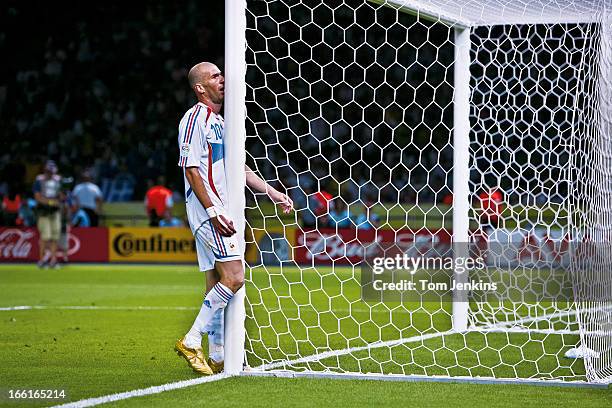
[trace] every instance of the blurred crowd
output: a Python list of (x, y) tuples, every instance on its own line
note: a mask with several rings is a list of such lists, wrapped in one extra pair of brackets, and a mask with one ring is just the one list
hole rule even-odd
[[(416, 21), (414, 17), (386, 7), (378, 12), (363, 7), (359, 19), (362, 25), (371, 25), (367, 37), (352, 15), (343, 15), (342, 9), (334, 10), (335, 24), (326, 28), (326, 44), (321, 43), (321, 29), (299, 31), (285, 17), (287, 5), (267, 8), (265, 2), (251, 2), (247, 34), (247, 158), (251, 166), (280, 190), (288, 192), (303, 211), (299, 214), (305, 224), (312, 223), (311, 216), (324, 207), (327, 225), (338, 224), (330, 211), (355, 212), (355, 200), (365, 208), (346, 218), (357, 224), (358, 217), (367, 217), (373, 203), (448, 204), (452, 182), (452, 87), (453, 45), (452, 28)], [(202, 3), (194, 1), (131, 3), (113, 1), (92, 5), (59, 4), (46, 8), (25, 2), (9, 7), (0, 30), (0, 49), (12, 58), (0, 67), (3, 73), (0, 88), (0, 197), (6, 201), (5, 208), (14, 209), (16, 196), (26, 203), (34, 200), (32, 186), (46, 159), (54, 160), (60, 173), (95, 183), (104, 202), (145, 200), (150, 189), (161, 184), (176, 196), (183, 191), (183, 178), (177, 167), (177, 124), (184, 111), (195, 102), (185, 80), (188, 67), (206, 58), (223, 68), (224, 38), (223, 2)], [(472, 172), (474, 192), (501, 185), (498, 179), (482, 181), (491, 164), (489, 155), (482, 153), (481, 171)], [(165, 208), (152, 209), (146, 206), (151, 225), (163, 223)], [(304, 9), (303, 18), (323, 19), (299, 5), (291, 13)], [(330, 194), (329, 204), (316, 205), (318, 194)], [(33, 21), (38, 29), (30, 30)]]
[[(0, 101), (2, 119), (1, 136), (6, 141), (0, 161), (0, 171), (16, 173), (12, 167), (20, 167), (16, 178), (1, 177), (0, 194), (28, 195), (33, 179), (45, 158), (54, 159), (62, 173), (80, 174), (86, 168), (92, 180), (99, 186), (106, 201), (142, 200), (148, 188), (161, 176), (165, 176), (170, 190), (182, 190), (182, 180), (176, 168), (176, 131), (178, 119), (194, 101), (185, 81), (186, 71), (194, 62), (207, 58), (222, 66), (223, 46), (223, 19), (207, 18), (207, 24), (201, 24), (201, 5), (194, 1), (185, 0), (174, 3), (125, 4), (111, 1), (92, 8), (59, 6), (46, 10), (25, 3), (9, 9), (8, 22), (0, 39), (6, 54), (14, 56), (9, 67), (5, 67), (7, 82), (0, 87)], [(352, 177), (353, 185), (345, 188), (355, 196), (360, 190), (378, 200), (416, 199), (417, 190), (427, 183), (427, 174), (418, 180), (413, 176), (411, 192), (405, 189), (407, 178), (398, 172), (391, 177), (376, 171), (373, 178), (364, 170)], [(414, 167), (420, 163), (431, 171), (431, 177), (445, 185), (447, 171), (434, 165), (440, 161), (439, 153), (431, 151), (402, 155), (399, 151), (387, 153), (386, 161), (404, 162), (403, 166)], [(301, 147), (305, 155), (320, 149), (320, 140), (334, 118), (330, 116), (314, 120), (308, 125), (310, 137), (301, 138)], [(359, 160), (362, 154), (376, 154), (381, 149), (373, 144), (364, 147), (360, 145), (366, 134), (355, 132), (354, 142), (345, 146), (342, 156), (349, 165)], [(332, 188), (315, 184), (328, 174), (312, 173), (302, 181), (288, 174), (277, 182), (290, 189), (298, 187), (302, 190)], [(403, 122), (418, 123), (422, 120), (418, 112), (409, 113), (415, 118), (404, 118), (402, 112), (390, 109), (383, 120), (389, 130)], [(284, 156), (271, 149), (268, 166), (258, 166), (267, 178), (287, 161)], [(254, 135), (265, 141), (272, 136), (278, 147), (292, 142), (276, 131), (273, 136), (264, 129)], [(351, 138), (351, 128), (335, 126), (331, 141)], [(207, 16), (223, 15), (223, 3), (206, 5)], [(39, 29), (34, 33), (25, 31), (28, 21), (40, 21)], [(433, 201), (437, 194), (429, 190), (421, 193), (421, 200)], [(439, 121), (439, 115), (426, 111), (427, 122)], [(340, 168), (330, 174), (339, 180), (347, 179)], [(444, 81), (444, 71), (430, 72), (438, 82)], [(294, 173), (300, 171), (301, 161), (290, 161)], [(255, 88), (261, 85), (250, 75), (249, 87)], [(291, 113), (291, 108), (281, 102), (278, 110)], [(251, 156), (255, 158), (260, 154), (257, 145), (253, 145)], [(26, 41), (29, 53), (17, 52)], [(368, 123), (373, 132), (379, 132), (378, 124)], [(352, 112), (335, 112), (350, 118)], [(271, 123), (276, 112), (269, 111)], [(407, 133), (397, 138), (411, 138)], [(248, 114), (257, 118), (257, 111)]]
[[(223, 54), (223, 19), (209, 19), (215, 24), (202, 24), (197, 1), (157, 2), (141, 4), (110, 1), (92, 7), (88, 5), (58, 4), (51, 7), (40, 7), (34, 4), (20, 3), (9, 8), (5, 23), (0, 30), (0, 46), (11, 59), (3, 68), (3, 81), (0, 85), (0, 138), (2, 145), (0, 156), (0, 196), (19, 194), (31, 198), (31, 186), (46, 158), (56, 161), (60, 173), (80, 174), (87, 168), (92, 181), (98, 184), (106, 201), (142, 200), (147, 189), (161, 175), (168, 176), (169, 186), (182, 189), (182, 178), (176, 166), (177, 151), (176, 142), (177, 123), (183, 113), (194, 101), (185, 81), (187, 69), (195, 62), (205, 57), (220, 62)], [(223, 13), (223, 3), (206, 5), (209, 14)], [(36, 30), (29, 29), (34, 20), (37, 26)]]

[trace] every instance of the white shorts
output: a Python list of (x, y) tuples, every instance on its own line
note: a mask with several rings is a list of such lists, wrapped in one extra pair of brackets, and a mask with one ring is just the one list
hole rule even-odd
[(225, 237), (218, 233), (210, 220), (205, 220), (194, 232), (198, 261), (200, 271), (205, 271), (214, 269), (215, 262), (225, 262), (243, 259), (237, 240), (236, 235), (229, 237)]

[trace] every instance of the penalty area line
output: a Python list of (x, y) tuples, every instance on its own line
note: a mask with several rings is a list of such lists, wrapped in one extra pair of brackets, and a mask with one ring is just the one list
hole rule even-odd
[(84, 408), (131, 398), (157, 394), (165, 392), (189, 387), (201, 384), (218, 381), (230, 377), (228, 374), (217, 374), (211, 376), (195, 378), (195, 379), (186, 380), (140, 389), (119, 393), (98, 397), (90, 398), (51, 407), (52, 408)]

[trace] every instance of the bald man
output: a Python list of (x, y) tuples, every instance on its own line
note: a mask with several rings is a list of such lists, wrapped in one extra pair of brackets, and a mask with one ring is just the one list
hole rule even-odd
[[(180, 155), (178, 165), (183, 169), (185, 186), (186, 210), (190, 226), (196, 242), (199, 269), (206, 274), (206, 294), (200, 310), (191, 328), (185, 336), (176, 342), (175, 351), (187, 360), (192, 369), (201, 374), (208, 375), (222, 371), (224, 359), (224, 310), (235, 294), (243, 286), (244, 278), (243, 255), (240, 251), (233, 222), (228, 215), (228, 201), (223, 144), (224, 136), (224, 121), (220, 113), (224, 96), (224, 77), (217, 66), (208, 62), (202, 62), (192, 67), (188, 75), (189, 84), (199, 102), (187, 111), (180, 122), (178, 139)], [(293, 209), (292, 199), (273, 188), (258, 176), (246, 166), (246, 183), (253, 191), (266, 193), (273, 202), (278, 204), (283, 212), (288, 213)], [(201, 343), (203, 333), (208, 333), (209, 357), (205, 358)]]

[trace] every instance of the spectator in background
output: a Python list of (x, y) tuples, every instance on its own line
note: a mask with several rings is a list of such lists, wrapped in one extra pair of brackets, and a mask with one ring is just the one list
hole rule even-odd
[(72, 197), (76, 208), (84, 211), (88, 215), (90, 222), (90, 226), (95, 227), (99, 225), (99, 216), (101, 213), (101, 208), (103, 200), (103, 196), (99, 187), (92, 182), (91, 171), (87, 170), (82, 173), (82, 182), (76, 185), (72, 193)]
[(172, 191), (164, 186), (165, 182), (165, 178), (161, 175), (158, 179), (158, 184), (150, 187), (146, 193), (145, 198), (145, 207), (150, 221), (149, 226), (154, 227), (159, 226), (160, 219), (165, 213), (173, 207)]
[(314, 194), (313, 198), (316, 200), (317, 206), (315, 213), (318, 216), (326, 215), (329, 211), (329, 204), (332, 199), (332, 195), (326, 191), (320, 190)]
[(442, 200), (442, 204), (450, 206), (454, 205), (453, 204), (453, 196), (452, 192), (448, 192), (443, 198)]
[(377, 229), (380, 225), (380, 218), (377, 214), (373, 212), (368, 208), (366, 208), (366, 212), (362, 213), (357, 217), (356, 222), (358, 229), (362, 230), (366, 230)]
[(88, 214), (82, 209), (76, 209), (73, 216), (72, 217), (71, 222), (71, 226), (74, 227), (90, 227), (91, 223)]
[(40, 236), (40, 256), (38, 264), (39, 267), (58, 267), (56, 256), (61, 229), (61, 219), (60, 208), (62, 196), (61, 189), (61, 178), (57, 173), (57, 167), (54, 161), (48, 160), (45, 165), (44, 173), (37, 176), (33, 188), (34, 196), (37, 203), (37, 214), (38, 218), (37, 225)]
[(180, 220), (172, 215), (171, 211), (168, 209), (164, 212), (164, 216), (159, 222), (159, 227), (180, 227), (184, 226), (184, 225), (181, 220)]
[(329, 225), (329, 202), (332, 198), (331, 194), (325, 191), (313, 192), (313, 188), (309, 187), (306, 190), (306, 205), (303, 211), (300, 211), (302, 221), (305, 227), (312, 227), (321, 228)]
[(481, 228), (486, 232), (491, 232), (499, 227), (499, 222), (502, 211), (504, 210), (502, 193), (498, 189), (492, 188), (487, 191), (484, 191), (478, 195), (481, 209), (480, 220)]
[(303, 188), (295, 188), (290, 191), (291, 198), (294, 202), (297, 209), (296, 213), (303, 226), (308, 227), (314, 226), (316, 222), (315, 213), (314, 213), (316, 209), (312, 197), (312, 188), (310, 184), (304, 183)]
[(2, 216), (1, 225), (8, 226), (15, 226), (22, 225), (22, 221), (19, 216), (19, 212), (22, 205), (21, 195), (10, 192), (2, 200), (1, 208), (2, 210)]
[(24, 227), (32, 227), (36, 225), (36, 217), (35, 212), (37, 204), (35, 199), (30, 197), (26, 197), (19, 209), (19, 217)]
[(330, 206), (329, 217), (329, 227), (334, 228), (347, 228), (351, 226), (351, 215), (349, 210), (345, 202), (342, 199), (338, 198), (333, 201), (333, 205)]

